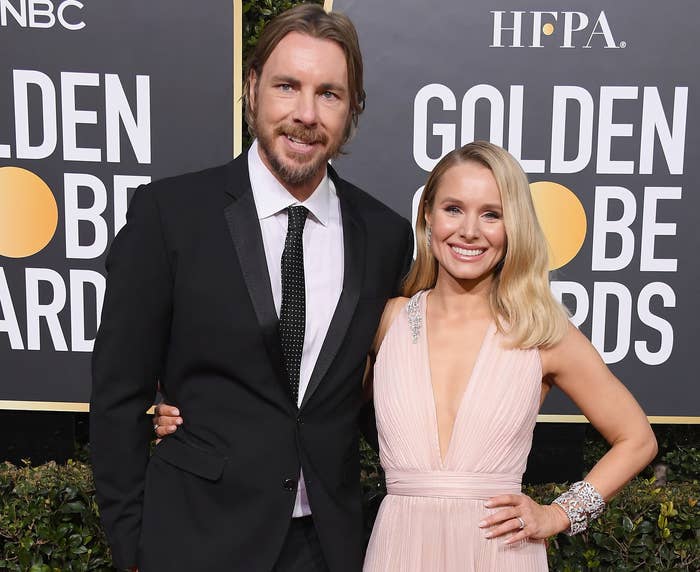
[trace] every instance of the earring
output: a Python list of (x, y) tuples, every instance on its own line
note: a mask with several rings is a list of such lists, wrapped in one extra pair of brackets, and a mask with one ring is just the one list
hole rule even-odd
[(432, 247), (431, 246), (432, 234), (432, 229), (431, 225), (427, 225), (426, 230), (426, 240), (428, 248)]

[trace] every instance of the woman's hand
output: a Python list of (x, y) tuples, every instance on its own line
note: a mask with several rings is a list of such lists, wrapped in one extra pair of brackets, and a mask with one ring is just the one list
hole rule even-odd
[(485, 533), (486, 538), (496, 538), (509, 533), (515, 533), (506, 540), (504, 544), (512, 544), (528, 538), (537, 539), (543, 539), (568, 529), (570, 525), (569, 519), (563, 510), (556, 505), (540, 505), (526, 495), (520, 494), (508, 494), (490, 498), (484, 505), (488, 508), (502, 508), (482, 521), (479, 525), (482, 529), (490, 529)]
[(179, 426), (183, 423), (183, 419), (180, 416), (179, 410), (175, 407), (164, 403), (160, 403), (155, 408), (155, 413), (153, 421), (155, 433), (159, 440), (162, 438), (175, 432)]

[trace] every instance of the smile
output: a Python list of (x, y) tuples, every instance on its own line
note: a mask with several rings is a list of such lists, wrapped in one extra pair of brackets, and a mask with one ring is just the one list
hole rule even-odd
[(484, 253), (486, 249), (480, 248), (482, 249), (467, 249), (452, 245), (451, 248), (454, 252), (463, 257), (473, 257), (478, 256)]
[(295, 138), (289, 135), (285, 135), (285, 138), (290, 148), (297, 152), (302, 152), (300, 153), (308, 152), (313, 149), (315, 141), (307, 142), (300, 139)]

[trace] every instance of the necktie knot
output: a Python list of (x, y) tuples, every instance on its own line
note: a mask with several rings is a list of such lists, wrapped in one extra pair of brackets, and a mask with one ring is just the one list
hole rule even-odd
[(299, 232), (303, 231), (308, 213), (309, 212), (307, 208), (300, 205), (288, 207), (287, 211), (288, 213), (288, 232)]

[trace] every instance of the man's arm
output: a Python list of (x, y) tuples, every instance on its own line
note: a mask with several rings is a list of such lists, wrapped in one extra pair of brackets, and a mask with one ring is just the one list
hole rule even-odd
[(154, 192), (142, 186), (136, 191), (129, 208), (126, 225), (114, 240), (107, 261), (108, 278), (100, 328), (95, 343), (92, 365), (93, 379), (90, 416), (91, 452), (98, 501), (103, 525), (111, 545), (114, 563), (120, 569), (136, 565), (136, 554), (140, 532), (145, 473), (152, 430), (151, 421), (146, 412), (154, 400), (158, 379), (162, 373), (171, 317), (172, 291), (172, 272), (164, 242), (163, 230)]

